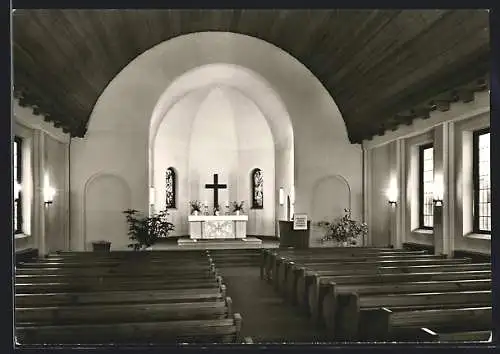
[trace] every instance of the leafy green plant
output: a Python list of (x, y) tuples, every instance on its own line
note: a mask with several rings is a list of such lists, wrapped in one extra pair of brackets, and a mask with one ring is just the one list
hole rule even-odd
[(200, 212), (201, 212), (202, 204), (201, 202), (197, 200), (192, 200), (194, 201), (190, 201), (191, 213), (192, 215), (195, 211)]
[(242, 201), (239, 203), (235, 201), (232, 203), (233, 211), (233, 212), (237, 212), (238, 211), (243, 212), (243, 209), (244, 201)]
[(332, 222), (324, 221), (318, 222), (317, 225), (325, 230), (325, 235), (321, 238), (320, 242), (333, 241), (340, 243), (346, 242), (353, 245), (356, 244), (368, 234), (368, 227), (366, 223), (357, 221), (352, 219), (350, 209), (344, 209), (345, 214), (343, 216)]
[(159, 238), (167, 237), (170, 231), (174, 230), (174, 225), (167, 220), (168, 212), (165, 210), (148, 217), (140, 215), (138, 211), (133, 209), (129, 209), (124, 212), (129, 228), (128, 234), (130, 239), (135, 242), (130, 243), (128, 247), (138, 250), (149, 247), (158, 241)]

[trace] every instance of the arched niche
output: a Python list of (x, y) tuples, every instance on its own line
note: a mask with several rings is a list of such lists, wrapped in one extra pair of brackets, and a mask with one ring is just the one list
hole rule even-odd
[(311, 246), (319, 246), (319, 240), (323, 235), (324, 230), (318, 228), (315, 224), (320, 221), (332, 221), (344, 215), (344, 209), (351, 209), (351, 192), (349, 183), (342, 175), (330, 175), (322, 178), (315, 183), (311, 197), (311, 218), (312, 222), (311, 231)]
[(126, 249), (129, 242), (128, 229), (124, 213), (122, 212), (130, 208), (130, 201), (131, 191), (126, 181), (119, 176), (108, 173), (102, 173), (94, 176), (89, 179), (85, 186), (84, 211), (84, 239), (83, 248), (86, 250), (92, 250), (92, 242), (101, 240), (110, 241), (112, 249)]

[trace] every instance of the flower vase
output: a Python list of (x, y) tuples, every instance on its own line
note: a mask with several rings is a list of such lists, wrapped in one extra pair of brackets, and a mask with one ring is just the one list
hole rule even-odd
[(240, 211), (238, 209), (235, 213), (235, 215), (239, 216), (240, 215)]
[(199, 213), (196, 209), (193, 213), (194, 216), (198, 216), (199, 214)]

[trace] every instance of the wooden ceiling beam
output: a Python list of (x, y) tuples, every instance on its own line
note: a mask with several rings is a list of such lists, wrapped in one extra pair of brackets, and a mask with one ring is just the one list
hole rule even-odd
[(458, 87), (474, 78), (485, 75), (489, 68), (489, 53), (482, 52), (470, 58), (459, 66), (455, 66), (445, 72), (421, 82), (418, 88), (413, 88), (412, 93), (406, 92), (407, 98), (400, 97), (396, 98), (387, 104), (385, 108), (378, 109), (377, 112), (369, 122), (362, 120), (364, 110), (369, 108), (365, 107), (357, 112), (357, 118), (347, 117), (352, 120), (352, 124), (368, 124), (376, 126), (397, 112), (430, 100), (440, 94), (450, 92), (454, 87)]
[[(367, 70), (358, 70), (353, 73), (340, 94), (350, 97), (351, 105), (358, 101), (373, 102), (379, 102), (386, 99), (380, 96), (400, 82), (406, 88), (410, 83), (408, 78), (422, 71), (429, 72), (431, 67), (440, 67), (443, 62), (450, 62), (449, 58), (445, 58), (442, 54), (448, 52), (450, 48), (460, 45), (467, 48), (471, 40), (477, 45), (482, 43), (476, 39), (471, 39), (463, 36), (464, 32), (481, 28), (487, 21), (487, 16), (480, 16), (474, 12), (451, 11), (433, 25), (416, 36), (376, 66), (372, 66)], [(386, 90), (378, 90), (383, 86)], [(364, 82), (364, 85), (359, 85), (359, 82)], [(391, 91), (389, 95), (395, 94)], [(396, 92), (401, 90), (397, 88)]]
[[(397, 11), (398, 16), (392, 18), (391, 11), (380, 10), (123, 10), (101, 11), (77, 10), (20, 10), (13, 16), (14, 38), (14, 64), (16, 73), (23, 73), (23, 79), (16, 78), (16, 85), (34, 88), (22, 101), (75, 135), (83, 135), (95, 103), (111, 80), (133, 59), (151, 47), (179, 35), (200, 31), (229, 31), (257, 37), (279, 47), (298, 59), (320, 80), (336, 102), (348, 128), (349, 137), (355, 140), (366, 136), (365, 131), (377, 133), (411, 121), (415, 117), (396, 118), (396, 113), (416, 107), (422, 111), (421, 116), (428, 117), (427, 105), (432, 109), (443, 109), (450, 101), (444, 99), (426, 103), (433, 96), (456, 86), (461, 99), (468, 100), (476, 88), (458, 87), (484, 69), (482, 61), (486, 55), (489, 63), (489, 52), (482, 27), (487, 27), (488, 14), (480, 14), (475, 10), (453, 10)], [(476, 86), (485, 87), (476, 81)]]

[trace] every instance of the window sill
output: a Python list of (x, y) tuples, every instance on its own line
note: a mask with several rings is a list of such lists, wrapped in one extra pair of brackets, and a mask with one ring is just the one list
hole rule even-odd
[(464, 237), (472, 239), (477, 239), (491, 241), (491, 235), (489, 234), (484, 234), (470, 233), (465, 235), (464, 236)]
[(22, 239), (27, 238), (32, 236), (30, 235), (24, 234), (22, 233), (18, 233), (20, 234), (15, 234), (14, 237), (16, 239)]
[(416, 230), (412, 230), (412, 233), (423, 235), (427, 235), (432, 236), (434, 235), (434, 231), (431, 229), (414, 229)]

